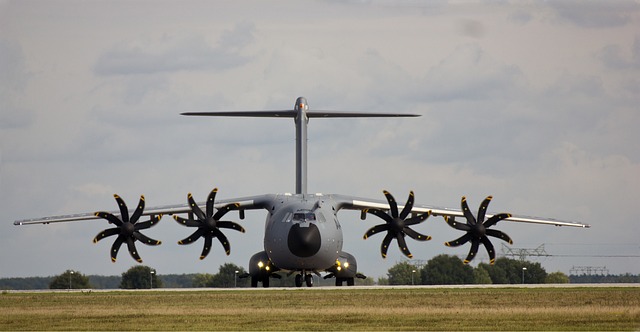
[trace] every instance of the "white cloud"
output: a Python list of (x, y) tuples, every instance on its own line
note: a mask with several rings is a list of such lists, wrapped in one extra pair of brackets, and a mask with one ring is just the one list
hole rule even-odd
[(94, 67), (95, 73), (99, 75), (131, 75), (163, 73), (177, 71), (223, 70), (243, 65), (249, 61), (250, 57), (242, 53), (245, 47), (253, 42), (254, 25), (246, 23), (236, 25), (232, 31), (224, 31), (218, 44), (213, 46), (202, 36), (197, 35), (186, 37), (180, 36), (174, 37), (163, 36), (160, 40), (137, 40), (133, 43), (117, 46), (101, 55)]
[[(187, 191), (202, 198), (217, 185), (223, 198), (294, 190), (293, 121), (182, 117), (178, 112), (234, 109), (290, 108), (298, 95), (307, 96), (312, 108), (357, 111), (416, 112), (424, 117), (409, 119), (313, 119), (310, 124), (310, 190), (384, 199), (380, 191), (387, 188), (400, 200), (413, 188), (420, 203), (457, 207), (463, 194), (475, 205), (491, 193), (495, 210), (576, 220), (595, 225), (590, 231), (507, 224), (499, 225), (521, 245), (568, 241), (591, 244), (594, 251), (616, 251), (603, 243), (638, 241), (629, 236), (638, 194), (638, 125), (637, 32), (632, 27), (639, 14), (630, 7), (590, 5), (555, 4), (454, 4), (317, 2), (303, 5), (284, 1), (284, 8), (262, 3), (196, 3), (185, 5), (95, 2), (87, 6), (61, 2), (11, 3), (2, 17), (0, 33), (2, 105), (0, 140), (2, 145), (0, 206), (7, 222), (0, 226), (1, 257), (4, 275), (50, 275), (72, 267), (87, 273), (118, 274), (134, 264), (124, 252), (116, 264), (108, 262), (108, 243), (91, 246), (91, 240), (107, 223), (80, 223), (19, 228), (10, 225), (11, 220), (38, 216), (115, 209), (112, 193), (118, 193), (132, 204), (144, 193), (149, 206), (184, 203)], [(228, 258), (215, 249), (205, 263), (196, 260), (202, 246), (178, 247), (173, 243), (190, 232), (167, 218), (149, 234), (166, 242), (159, 248), (140, 247), (145, 262), (167, 273), (210, 272), (226, 260), (245, 265), (250, 256), (261, 249), (264, 214), (256, 211), (243, 224), (249, 233), (230, 235), (233, 255)], [(387, 261), (379, 260), (379, 240), (359, 240), (374, 221), (359, 222), (358, 216), (342, 211), (347, 250), (359, 258), (359, 265), (368, 275), (380, 275), (401, 256), (394, 246)], [(440, 218), (421, 226), (436, 239), (428, 244), (409, 243), (416, 257), (427, 259), (438, 253), (453, 253), (441, 244), (458, 236)], [(605, 264), (614, 272), (640, 273), (633, 265), (618, 261)], [(549, 262), (550, 266), (568, 272), (572, 261)], [(53, 238), (62, 240), (46, 247), (31, 244), (48, 243)]]
[(632, 15), (640, 10), (640, 4), (636, 1), (631, 0), (606, 2), (600, 1), (575, 1), (568, 0), (564, 1), (551, 1), (546, 3), (555, 10), (560, 18), (576, 25), (587, 28), (606, 28), (623, 26), (634, 21)]

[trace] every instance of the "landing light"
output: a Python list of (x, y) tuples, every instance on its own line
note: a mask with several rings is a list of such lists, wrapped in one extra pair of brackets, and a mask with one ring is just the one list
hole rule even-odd
[(270, 267), (268, 266), (266, 266), (265, 270), (269, 271), (270, 269)]
[(258, 264), (259, 268), (263, 268), (264, 265), (262, 261), (259, 261)]
[(349, 267), (349, 263), (347, 262), (345, 262), (344, 265), (345, 268), (348, 268)]

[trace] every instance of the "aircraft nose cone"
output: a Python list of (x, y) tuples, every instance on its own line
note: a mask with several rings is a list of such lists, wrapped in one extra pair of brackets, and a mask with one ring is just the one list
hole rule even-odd
[(308, 227), (301, 227), (300, 224), (295, 224), (290, 228), (288, 236), (288, 245), (290, 252), (299, 257), (309, 257), (315, 255), (319, 250), (321, 246), (321, 239), (319, 230), (315, 224), (309, 224)]

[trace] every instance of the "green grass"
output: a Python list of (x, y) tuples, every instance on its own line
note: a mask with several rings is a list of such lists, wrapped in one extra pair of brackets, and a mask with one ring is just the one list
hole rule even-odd
[(422, 288), (369, 290), (354, 288), (323, 290), (304, 289), (223, 291), (156, 291), (69, 293), (0, 293), (0, 330), (601, 330), (640, 330), (640, 287), (622, 288), (461, 288), (454, 289)]

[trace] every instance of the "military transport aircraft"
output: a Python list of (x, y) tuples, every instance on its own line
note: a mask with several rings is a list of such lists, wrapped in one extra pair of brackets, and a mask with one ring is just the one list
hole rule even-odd
[[(182, 113), (187, 116), (283, 117), (293, 118), (296, 128), (296, 193), (269, 194), (216, 201), (217, 188), (211, 191), (206, 201), (198, 203), (190, 192), (187, 196), (187, 204), (159, 207), (145, 211), (145, 198), (141, 196), (137, 207), (131, 212), (121, 197), (114, 195), (120, 211), (50, 217), (15, 221), (14, 225), (40, 224), (97, 219), (102, 217), (115, 226), (99, 233), (93, 240), (97, 242), (107, 237), (117, 235), (111, 249), (111, 258), (114, 263), (121, 245), (126, 243), (129, 252), (136, 261), (142, 262), (135, 245), (136, 241), (149, 245), (160, 245), (160, 241), (145, 236), (141, 231), (156, 225), (164, 214), (172, 215), (179, 224), (196, 229), (191, 235), (179, 241), (180, 245), (191, 244), (203, 237), (204, 245), (200, 259), (206, 258), (211, 249), (213, 238), (217, 238), (229, 256), (231, 245), (221, 229), (227, 229), (244, 232), (244, 228), (236, 222), (221, 220), (229, 211), (238, 211), (240, 219), (244, 219), (245, 210), (262, 209), (267, 211), (264, 239), (264, 250), (250, 257), (248, 275), (254, 288), (260, 283), (268, 288), (270, 278), (282, 277), (276, 272), (296, 273), (295, 280), (297, 288), (305, 284), (311, 288), (313, 281), (312, 274), (327, 273), (324, 278), (336, 278), (336, 285), (354, 285), (354, 278), (364, 278), (357, 270), (357, 262), (354, 256), (342, 250), (343, 244), (343, 234), (337, 213), (342, 209), (359, 210), (363, 221), (369, 213), (385, 221), (369, 229), (364, 235), (365, 239), (379, 233), (385, 233), (380, 249), (381, 255), (385, 259), (391, 241), (395, 239), (402, 253), (408, 257), (412, 257), (405, 240), (407, 236), (417, 241), (428, 241), (432, 237), (417, 232), (411, 228), (431, 217), (442, 216), (450, 226), (465, 233), (460, 237), (444, 244), (448, 246), (460, 246), (470, 242), (471, 246), (464, 263), (469, 263), (476, 255), (481, 244), (486, 248), (492, 264), (495, 259), (495, 251), (489, 237), (495, 237), (512, 244), (512, 239), (508, 235), (491, 227), (502, 221), (534, 223), (560, 226), (591, 227), (584, 224), (544, 218), (515, 216), (507, 213), (487, 214), (487, 208), (492, 196), (484, 199), (475, 217), (469, 209), (466, 199), (462, 197), (460, 210), (414, 204), (414, 193), (411, 191), (405, 204), (401, 206), (389, 192), (383, 191), (386, 201), (367, 199), (335, 194), (308, 194), (307, 189), (307, 127), (311, 118), (388, 117), (414, 117), (420, 115), (408, 114), (343, 112), (310, 110), (305, 97), (298, 97), (293, 109), (284, 110), (239, 112), (235, 111)], [(139, 220), (144, 216), (150, 219), (143, 221)]]

